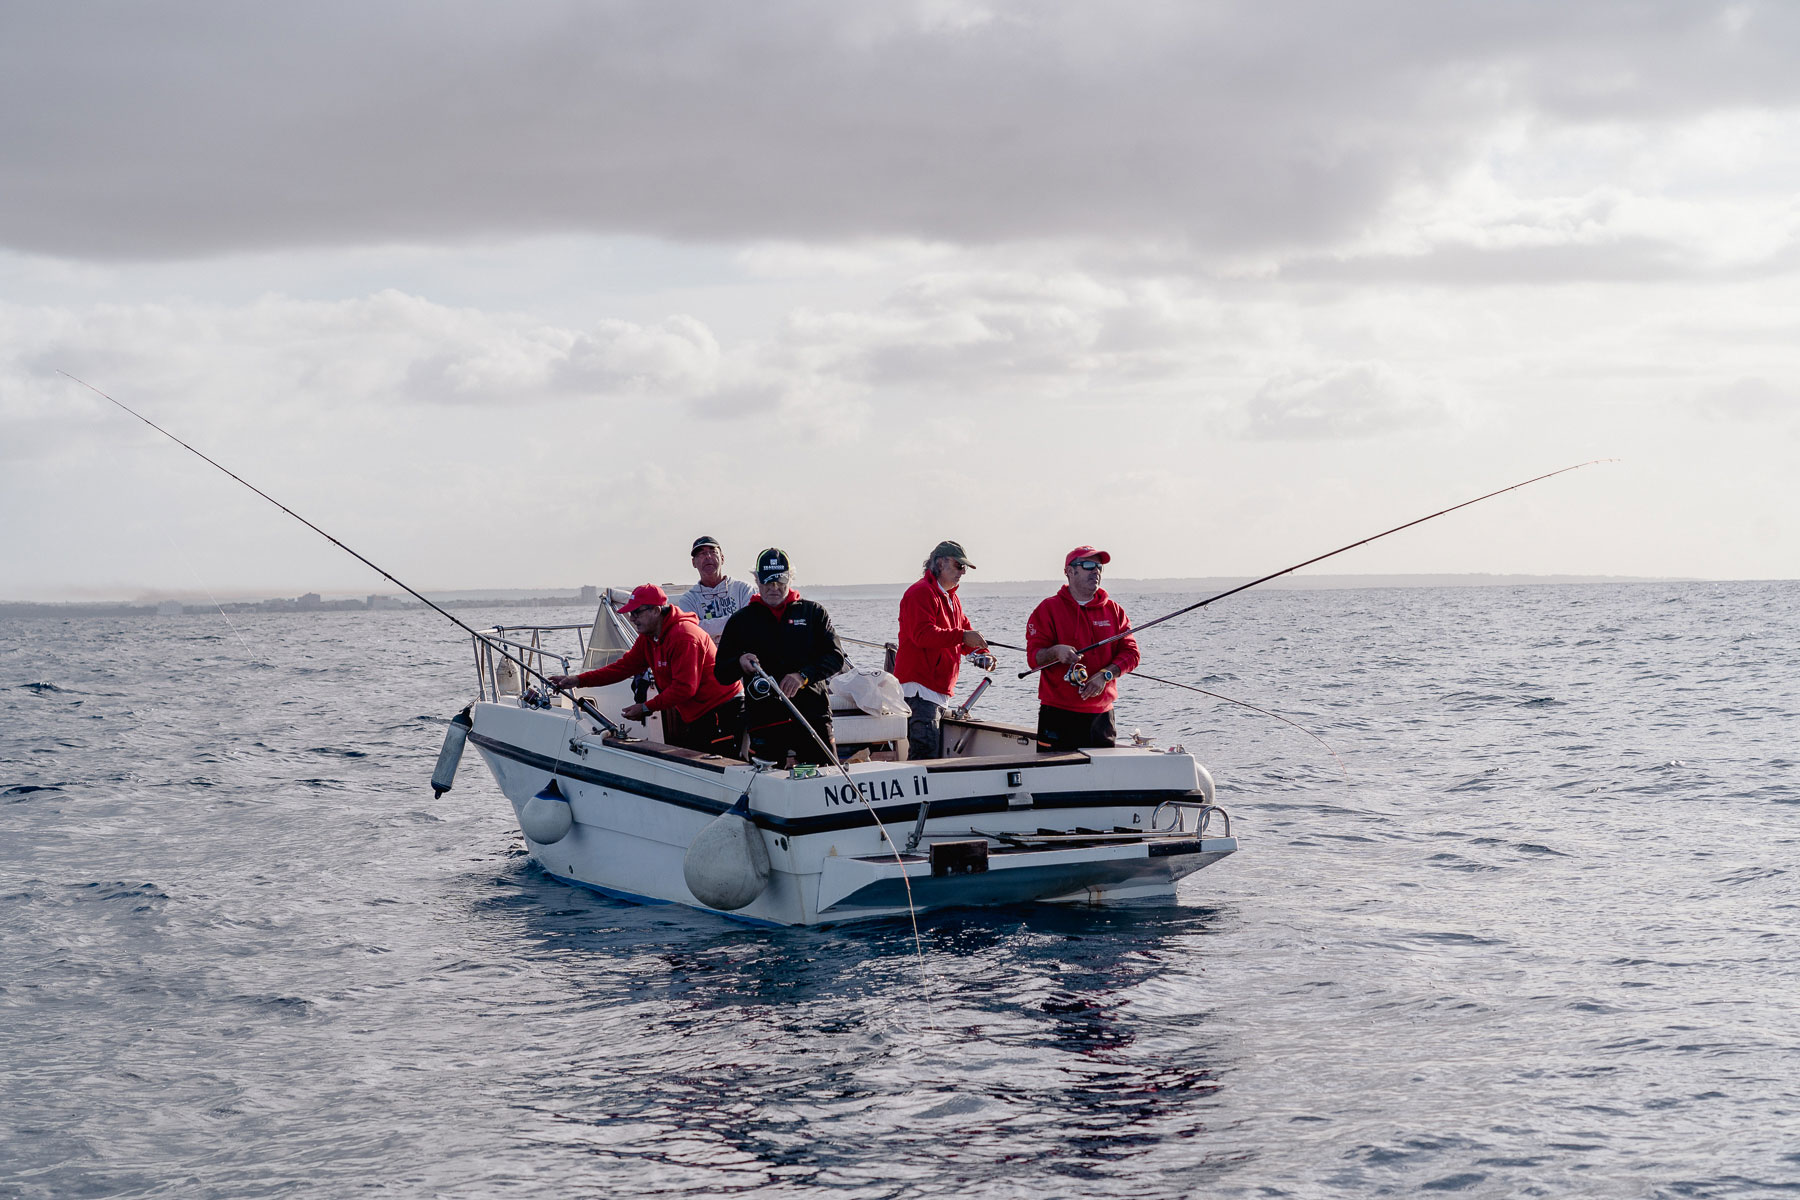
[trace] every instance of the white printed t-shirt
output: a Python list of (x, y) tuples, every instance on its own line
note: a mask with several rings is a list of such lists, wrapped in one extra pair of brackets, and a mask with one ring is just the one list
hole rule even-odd
[(716, 641), (721, 637), (726, 623), (731, 616), (749, 604), (755, 596), (755, 591), (748, 583), (725, 576), (716, 586), (707, 587), (698, 583), (673, 601), (675, 606), (698, 617), (702, 629)]

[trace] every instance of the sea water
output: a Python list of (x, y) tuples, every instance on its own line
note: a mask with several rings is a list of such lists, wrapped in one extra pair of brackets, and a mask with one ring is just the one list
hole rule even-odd
[[(1281, 713), (1329, 742), (1344, 764), (1288, 725), (1202, 695), (1128, 678), (1116, 711), (1121, 729), (1184, 745), (1211, 766), (1241, 850), (1181, 883), (1178, 904), (1102, 909), (1038, 906), (926, 915), (921, 962), (905, 920), (827, 930), (753, 928), (672, 906), (630, 906), (551, 880), (526, 857), (511, 811), (474, 753), (442, 799), (426, 786), (444, 725), (475, 691), (468, 641), (428, 612), (6, 621), (0, 640), (0, 1196), (1123, 1196), (1739, 1196), (1800, 1189), (1800, 583), (1248, 592), (1145, 634), (1144, 669)], [(1035, 694), (1006, 653), (980, 712), (1029, 722)], [(893, 601), (834, 601), (840, 631), (877, 641), (893, 634)], [(970, 598), (975, 622), (994, 637), (1021, 643), (1027, 601)], [(1188, 600), (1120, 594), (1140, 622)], [(469, 615), (473, 624), (527, 619), (507, 610)]]

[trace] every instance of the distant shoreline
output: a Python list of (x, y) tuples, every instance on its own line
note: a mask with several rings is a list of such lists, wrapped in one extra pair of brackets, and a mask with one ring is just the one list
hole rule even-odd
[[(357, 612), (406, 609), (419, 606), (410, 596), (385, 594), (328, 598), (312, 592), (299, 597), (215, 602), (176, 597), (128, 601), (0, 602), (0, 617), (165, 616), (216, 612), (222, 607), (227, 613)], [(1274, 590), (1340, 590), (1359, 589), (1758, 582), (1745, 580), (1708, 580), (1674, 577), (1468, 574), (1395, 574), (1387, 575), (1303, 575), (1278, 578), (1261, 586)], [(598, 588), (586, 587), (560, 592), (554, 589), (486, 589), (426, 593), (432, 601), (447, 608), (538, 608), (595, 607)], [(1215, 593), (1251, 582), (1252, 576), (1161, 579), (1112, 579), (1107, 586), (1117, 593)], [(803, 578), (799, 585), (810, 594), (848, 599), (898, 598), (909, 582), (808, 586)], [(1042, 596), (1054, 591), (1061, 581), (1000, 581), (984, 583), (969, 580), (962, 587), (969, 596)]]

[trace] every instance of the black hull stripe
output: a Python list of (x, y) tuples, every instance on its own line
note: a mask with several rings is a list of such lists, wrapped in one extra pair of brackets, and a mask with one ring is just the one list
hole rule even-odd
[[(566, 778), (648, 798), (695, 811), (719, 815), (730, 807), (730, 802), (710, 800), (656, 784), (595, 769), (566, 759), (558, 760), (471, 731), (469, 741), (497, 755)], [(1152, 790), (1033, 793), (1030, 811), (1100, 807), (1150, 807), (1169, 799), (1200, 799), (1200, 793), (1190, 790)], [(807, 817), (789, 818), (752, 810), (751, 819), (756, 826), (781, 835), (798, 836), (872, 826), (869, 810), (858, 801), (849, 809)], [(1008, 811), (1011, 806), (1005, 794), (951, 798), (930, 801), (930, 819)], [(876, 806), (882, 821), (888, 826), (916, 821), (920, 806), (917, 802)]]

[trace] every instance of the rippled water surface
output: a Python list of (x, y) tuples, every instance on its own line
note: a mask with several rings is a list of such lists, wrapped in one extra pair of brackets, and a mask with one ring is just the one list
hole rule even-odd
[[(467, 644), (426, 612), (0, 622), (0, 1196), (382, 1195), (1303, 1196), (1409, 1194), (1710, 1197), (1800, 1191), (1800, 855), (1800, 583), (1251, 592), (1147, 634), (1145, 669), (1282, 712), (1331, 742), (1347, 768), (1287, 725), (1189, 692), (1128, 680), (1118, 721), (1191, 748), (1212, 766), (1242, 850), (1183, 882), (1179, 905), (1103, 910), (1041, 907), (931, 915), (921, 968), (904, 923), (816, 931), (753, 929), (671, 907), (629, 907), (549, 880), (526, 859), (509, 809), (474, 754), (442, 800), (425, 785), (447, 718), (473, 693)], [(888, 637), (891, 602), (834, 601), (844, 633)], [(1019, 642), (1028, 601), (976, 600), (973, 617), (994, 636)], [(1028, 720), (1033, 695), (1004, 669), (984, 708)], [(1140, 621), (1186, 600), (1121, 594)]]

